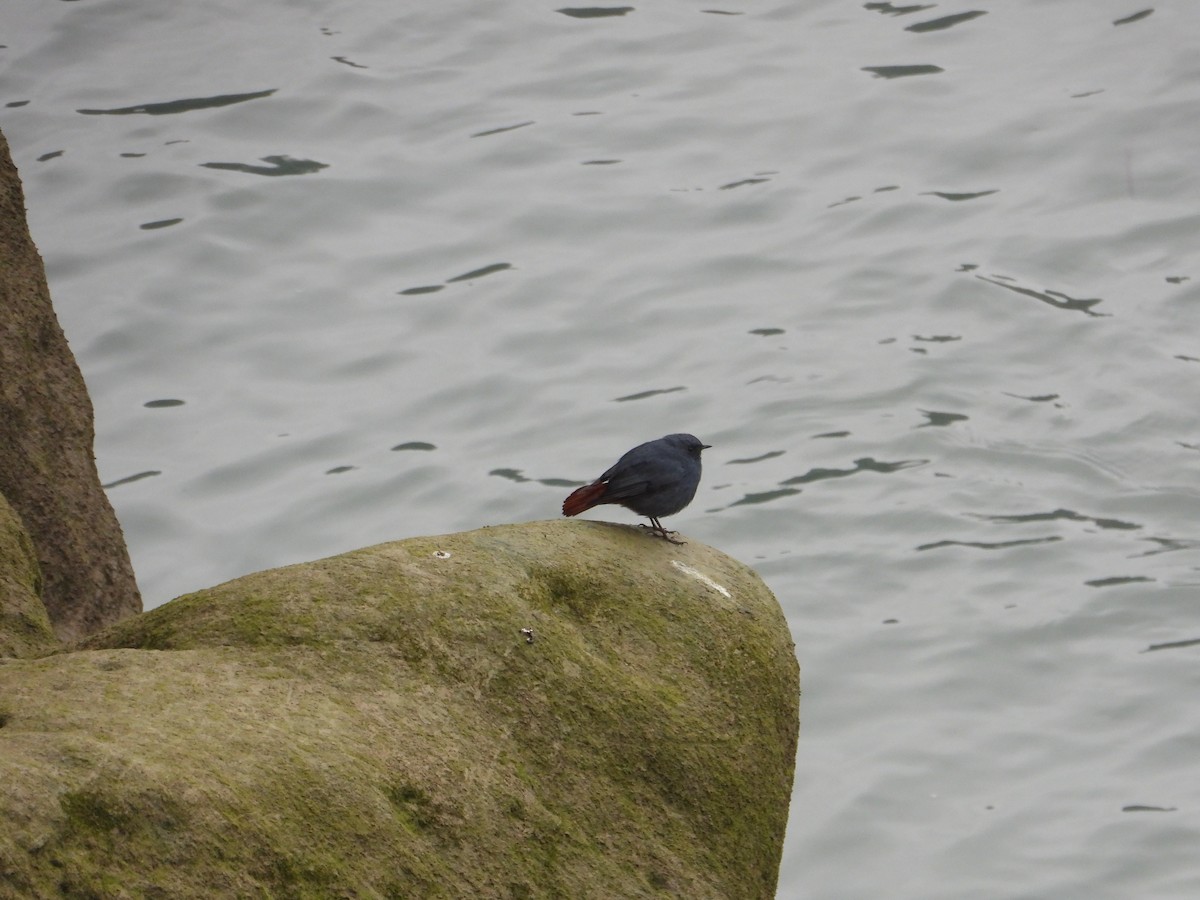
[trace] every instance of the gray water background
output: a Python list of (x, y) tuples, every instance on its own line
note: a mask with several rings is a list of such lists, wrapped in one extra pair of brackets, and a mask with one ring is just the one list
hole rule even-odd
[(668, 523), (757, 567), (787, 611), (803, 672), (802, 727), (780, 898), (1200, 898), (1200, 424), (1196, 420), (1200, 351), (1200, 3), (1019, 0), (988, 5), (833, 2), (660, 3), (589, 15), (550, 4), (6, 0), (0, 11), (0, 120), (19, 167), (56, 307), (96, 404), (98, 464), (124, 528), (147, 605), (242, 574), (397, 538), (556, 516), (567, 484), (595, 476), (632, 444), (672, 431), (693, 431), (712, 445), (697, 502)]

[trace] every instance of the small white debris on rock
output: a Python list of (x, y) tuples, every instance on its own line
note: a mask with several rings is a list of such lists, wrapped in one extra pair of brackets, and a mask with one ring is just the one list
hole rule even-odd
[(726, 598), (732, 598), (731, 592), (720, 584), (708, 576), (694, 568), (677, 560), (673, 560), (672, 565), (683, 573), (692, 577), (724, 596)]

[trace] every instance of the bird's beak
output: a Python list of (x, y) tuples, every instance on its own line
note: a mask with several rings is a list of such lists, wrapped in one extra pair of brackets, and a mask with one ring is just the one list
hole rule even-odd
[(710, 449), (712, 445), (702, 445), (701, 447), (702, 451), (704, 449)]

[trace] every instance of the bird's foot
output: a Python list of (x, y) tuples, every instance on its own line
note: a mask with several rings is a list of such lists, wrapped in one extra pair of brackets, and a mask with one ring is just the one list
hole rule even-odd
[(683, 545), (688, 542), (670, 536), (677, 535), (679, 531), (669, 531), (665, 529), (660, 525), (649, 525), (642, 523), (638, 523), (638, 527), (647, 530), (653, 535), (661, 538), (668, 542), (678, 545)]

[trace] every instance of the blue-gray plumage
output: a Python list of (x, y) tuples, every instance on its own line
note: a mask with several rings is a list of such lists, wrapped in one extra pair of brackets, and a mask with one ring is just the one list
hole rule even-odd
[(693, 435), (680, 433), (671, 435), (639, 445), (626, 453), (594, 482), (577, 489), (568, 496), (563, 504), (563, 515), (572, 516), (598, 505), (618, 504), (650, 519), (652, 532), (669, 541), (677, 543), (661, 525), (658, 518), (679, 512), (693, 500), (701, 475), (701, 451), (709, 447)]

